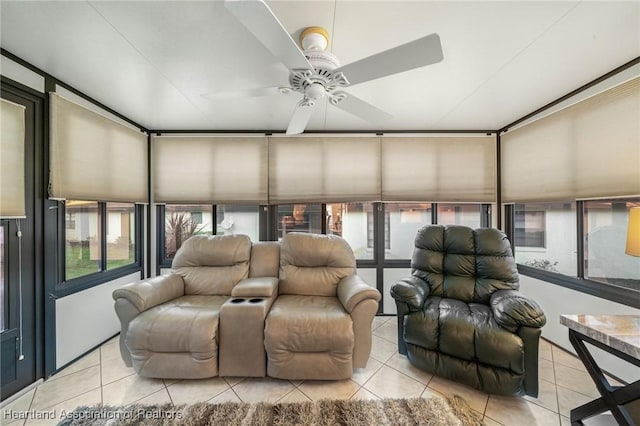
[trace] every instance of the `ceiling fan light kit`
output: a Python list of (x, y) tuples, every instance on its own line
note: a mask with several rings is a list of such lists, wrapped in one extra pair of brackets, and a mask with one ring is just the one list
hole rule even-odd
[(304, 98), (295, 106), (286, 134), (291, 135), (302, 133), (311, 117), (314, 109), (320, 100), (327, 96), (330, 104), (365, 120), (376, 123), (392, 118), (392, 116), (365, 101), (339, 89), (398, 73), (433, 64), (444, 60), (439, 35), (432, 34), (362, 59), (342, 67), (335, 55), (326, 51), (329, 40), (328, 32), (324, 28), (315, 26), (305, 28), (300, 35), (301, 50), (263, 0), (226, 0), (224, 4), (235, 18), (262, 42), (265, 47), (289, 69), (289, 86), (258, 90), (251, 90), (247, 92), (250, 96), (260, 96), (271, 93), (289, 94), (293, 91), (301, 93)]

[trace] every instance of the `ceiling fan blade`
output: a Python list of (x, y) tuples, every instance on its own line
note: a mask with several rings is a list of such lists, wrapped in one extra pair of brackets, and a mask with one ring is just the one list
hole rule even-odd
[(295, 108), (293, 114), (286, 132), (286, 135), (293, 135), (303, 133), (307, 124), (310, 119), (313, 112), (317, 104), (316, 102), (310, 102), (306, 99), (304, 99), (298, 103)]
[(351, 86), (357, 84), (387, 76), (440, 62), (444, 58), (441, 44), (439, 36), (435, 33), (424, 37), (373, 55), (335, 69), (333, 73), (342, 72), (349, 82)]
[[(372, 123), (377, 123), (391, 119), (393, 116), (362, 100), (350, 94), (343, 92), (334, 92), (334, 97), (331, 101), (331, 104), (345, 111)], [(334, 99), (341, 99), (341, 100), (334, 102)]]
[(277, 18), (263, 0), (225, 0), (225, 5), (232, 15), (250, 31), (271, 53), (290, 69), (313, 69), (313, 67), (306, 58), (295, 42)]
[(207, 99), (216, 100), (220, 99), (241, 98), (263, 97), (266, 96), (282, 94), (287, 94), (292, 92), (292, 88), (280, 86), (273, 86), (275, 87), (261, 88), (257, 88), (237, 91), (217, 92), (202, 94), (201, 96)]

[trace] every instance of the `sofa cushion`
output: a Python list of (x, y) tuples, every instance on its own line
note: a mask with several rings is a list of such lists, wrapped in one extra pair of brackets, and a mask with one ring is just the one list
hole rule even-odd
[(276, 299), (267, 317), (265, 329), (265, 344), (268, 354), (281, 354), (285, 355), (290, 352), (322, 352), (326, 351), (351, 354), (354, 343), (354, 337), (351, 317), (344, 309), (338, 298), (334, 297), (287, 295), (281, 295)]
[(352, 249), (346, 241), (338, 236), (297, 233), (287, 233), (281, 243), (281, 263), (279, 293), (284, 294), (320, 296), (336, 296), (338, 284), (342, 278), (356, 273), (356, 261)]
[(183, 277), (184, 282), (185, 294), (204, 295), (230, 295), (233, 288), (238, 282), (248, 277), (252, 243), (247, 235), (208, 236), (204, 235), (193, 236), (183, 243), (174, 258), (171, 271)]
[(194, 358), (206, 359), (217, 355), (218, 342), (217, 337), (219, 312), (222, 305), (229, 297), (223, 296), (207, 296), (187, 295), (154, 307), (140, 314), (130, 323), (125, 342), (134, 358), (144, 358), (149, 351), (174, 353), (185, 352), (191, 353)]
[(522, 374), (524, 370), (524, 346), (520, 337), (499, 326), (495, 320), (489, 306), (473, 303), (466, 303), (459, 300), (431, 297), (426, 301), (422, 311), (416, 312), (405, 317), (404, 337), (406, 342), (430, 350), (435, 350), (461, 360), (477, 362), (495, 367), (506, 369), (517, 374)]

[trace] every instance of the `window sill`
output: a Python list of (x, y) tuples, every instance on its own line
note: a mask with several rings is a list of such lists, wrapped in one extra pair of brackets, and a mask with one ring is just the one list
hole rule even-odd
[(581, 279), (538, 269), (518, 264), (518, 272), (522, 275), (541, 280), (567, 288), (614, 302), (640, 309), (640, 290), (634, 290), (629, 288), (621, 287), (585, 279)]
[(70, 295), (117, 279), (137, 272), (142, 272), (142, 266), (135, 264), (131, 264), (113, 269), (94, 273), (84, 276), (68, 280), (56, 285), (53, 295), (56, 299)]

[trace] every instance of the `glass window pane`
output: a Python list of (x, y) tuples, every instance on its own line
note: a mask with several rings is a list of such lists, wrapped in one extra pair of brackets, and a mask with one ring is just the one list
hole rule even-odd
[(107, 239), (107, 270), (130, 264), (135, 263), (135, 205), (132, 203), (106, 203), (106, 209), (107, 219), (106, 223)]
[(211, 235), (213, 230), (212, 225), (212, 205), (166, 205), (165, 210), (165, 258), (172, 259), (184, 241), (193, 235), (198, 235), (202, 234)]
[(385, 259), (410, 259), (413, 253), (415, 237), (418, 229), (424, 226), (432, 223), (431, 210), (433, 206), (429, 203), (388, 203), (384, 205), (385, 217)]
[(629, 212), (632, 207), (640, 207), (640, 200), (635, 200), (588, 201), (584, 202), (585, 254), (584, 266), (585, 272), (585, 278), (618, 286), (640, 290), (640, 257), (631, 256), (625, 253)]
[(94, 201), (82, 201), (68, 200), (65, 204), (65, 244), (66, 280), (79, 277), (96, 272), (101, 271), (101, 237), (99, 203)]
[(373, 203), (335, 203), (326, 205), (327, 234), (337, 235), (343, 237), (350, 245), (354, 252), (356, 259), (363, 259), (372, 260), (374, 255), (373, 238)]
[(475, 229), (481, 226), (481, 204), (439, 204), (436, 205), (438, 210), (437, 212), (438, 224), (445, 225), (464, 225)]
[(546, 203), (515, 204), (514, 240), (516, 261), (521, 264), (551, 272), (555, 272), (570, 276), (577, 277), (576, 218), (576, 207), (575, 202), (554, 202)]
[(249, 236), (252, 241), (259, 241), (259, 206), (243, 205), (216, 205), (216, 224), (216, 235), (237, 234), (243, 234)]
[(278, 239), (280, 239), (288, 232), (322, 233), (322, 217), (321, 204), (290, 204), (288, 205), (278, 205), (277, 212), (278, 210)]

